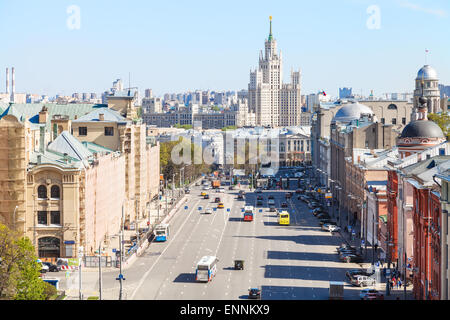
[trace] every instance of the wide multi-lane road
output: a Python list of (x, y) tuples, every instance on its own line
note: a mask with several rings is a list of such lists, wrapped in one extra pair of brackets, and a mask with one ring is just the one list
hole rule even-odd
[[(329, 280), (344, 281), (346, 269), (360, 267), (356, 264), (345, 264), (338, 261), (335, 249), (342, 241), (338, 236), (320, 230), (317, 220), (309, 211), (308, 207), (295, 196), (288, 202), (291, 222), (289, 226), (278, 226), (276, 213), (269, 211), (267, 201), (269, 195), (273, 195), (278, 209), (285, 200), (285, 191), (265, 191), (261, 194), (264, 198), (262, 207), (256, 207), (256, 194), (247, 191), (245, 202), (237, 200), (237, 190), (228, 190), (224, 193), (217, 193), (213, 190), (208, 190), (211, 199), (204, 199), (200, 196), (201, 188), (196, 186), (187, 197), (187, 201), (170, 221), (171, 227), (169, 241), (162, 243), (152, 243), (143, 255), (137, 259), (127, 271), (126, 291), (128, 299), (246, 299), (249, 287), (259, 286), (262, 290), (262, 299), (328, 299)], [(219, 258), (217, 275), (210, 283), (195, 282), (195, 268), (198, 261), (205, 255), (215, 255)], [(255, 206), (254, 222), (242, 221), (241, 209), (246, 204)], [(206, 207), (216, 208), (214, 197), (220, 197), (225, 206), (225, 209), (217, 209), (211, 214), (203, 214)], [(346, 289), (346, 298), (356, 299), (358, 290), (348, 285)], [(244, 270), (234, 270), (233, 263), (235, 259), (245, 260)]]

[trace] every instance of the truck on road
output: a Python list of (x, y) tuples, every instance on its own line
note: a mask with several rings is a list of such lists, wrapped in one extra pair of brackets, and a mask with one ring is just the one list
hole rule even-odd
[(211, 184), (212, 188), (216, 189), (220, 187), (221, 185), (220, 180), (212, 180)]

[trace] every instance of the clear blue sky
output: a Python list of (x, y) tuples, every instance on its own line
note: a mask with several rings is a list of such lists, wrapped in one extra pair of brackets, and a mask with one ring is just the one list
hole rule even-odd
[[(257, 67), (259, 50), (263, 49), (269, 30), (269, 16), (273, 15), (273, 32), (284, 58), (284, 80), (288, 82), (290, 69), (302, 69), (303, 94), (324, 90), (335, 96), (339, 87), (350, 86), (357, 92), (369, 93), (370, 88), (376, 93), (412, 91), (417, 70), (425, 63), (425, 47), (431, 51), (427, 62), (437, 69), (441, 84), (450, 84), (450, 42), (448, 37), (450, 28), (450, 0), (377, 0), (305, 1), (301, 0), (189, 1), (166, 1), (46, 0), (38, 1), (0, 0), (0, 93), (5, 91), (5, 68), (14, 66), (16, 70), (16, 91), (54, 95), (78, 92), (101, 92), (111, 87), (112, 81), (120, 77), (128, 84), (128, 75), (130, 71), (132, 84), (140, 89), (153, 88), (155, 94), (201, 89), (226, 90), (247, 89), (250, 69)], [(70, 30), (66, 23), (71, 16), (66, 10), (71, 4), (80, 7), (80, 30)], [(370, 5), (377, 5), (380, 10), (380, 29), (369, 29), (366, 22), (372, 15), (366, 12)]]

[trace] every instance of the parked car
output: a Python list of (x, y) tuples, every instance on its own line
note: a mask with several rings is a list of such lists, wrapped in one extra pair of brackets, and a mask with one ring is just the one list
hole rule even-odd
[(37, 262), (40, 266), (41, 269), (40, 270), (41, 273), (45, 273), (49, 271), (49, 267), (45, 264), (39, 259), (38, 258)]
[(262, 200), (257, 200), (256, 205), (258, 206), (262, 206), (263, 204)]
[(282, 208), (287, 208), (288, 206), (286, 202), (283, 202), (281, 205)]
[(358, 275), (354, 277), (353, 277), (351, 281), (352, 285), (361, 287), (368, 286), (372, 286), (376, 284), (376, 279), (372, 277), (363, 275)]
[(217, 208), (224, 208), (224, 204), (221, 202), (219, 203)]
[(212, 209), (210, 208), (206, 208), (204, 212), (206, 214), (212, 214)]
[(325, 224), (329, 224), (334, 223), (332, 222), (334, 221), (329, 218), (323, 218), (319, 219), (319, 224), (321, 225)]
[(319, 219), (331, 219), (330, 215), (328, 213), (324, 212), (320, 212), (316, 214), (316, 217)]
[(185, 188), (184, 190), (185, 194), (189, 194), (190, 193), (190, 189), (189, 188)]
[(220, 197), (216, 197), (214, 201), (216, 203), (220, 203), (221, 201)]
[(372, 289), (365, 289), (361, 290), (359, 295), (362, 301), (363, 300), (384, 300), (384, 295), (380, 292), (378, 290)]
[(372, 273), (367, 272), (366, 270), (360, 269), (350, 269), (352, 270), (348, 270), (345, 275), (348, 280), (351, 281), (354, 276), (361, 275), (369, 276), (373, 275), (373, 271)]
[(309, 203), (308, 206), (312, 209), (319, 207), (320, 207), (320, 204), (317, 202), (313, 201)]
[(270, 206), (269, 209), (270, 212), (276, 212), (276, 210), (275, 206)]
[(295, 193), (296, 192), (298, 194), (302, 192), (301, 189), (296, 189)]
[(209, 195), (207, 194), (205, 194), (204, 197), (204, 199), (209, 199)]
[(200, 182), (196, 182), (195, 185), (196, 186), (200, 186), (202, 184)]
[(203, 185), (203, 190), (209, 190), (210, 188), (210, 186), (206, 185), (204, 187)]
[(263, 197), (260, 195), (258, 195), (257, 198), (257, 200), (263, 200)]
[(269, 195), (268, 198), (269, 200), (274, 199), (274, 196), (273, 195)]
[(262, 190), (260, 188), (256, 188), (258, 189), (255, 189), (255, 193), (262, 193)]
[(352, 253), (350, 253), (346, 254), (340, 255), (340, 258), (342, 262), (351, 263), (349, 262), (359, 263), (363, 262), (363, 257), (360, 255)]
[(42, 262), (42, 264), (48, 267), (48, 272), (59, 272), (59, 270), (57, 266), (56, 265), (49, 262)]
[(322, 230), (332, 232), (336, 232), (340, 230), (340, 229), (341, 228), (336, 225), (332, 223), (326, 223), (321, 226)]
[(260, 299), (261, 295), (261, 290), (258, 288), (249, 288), (248, 293), (249, 291), (248, 298), (251, 299)]

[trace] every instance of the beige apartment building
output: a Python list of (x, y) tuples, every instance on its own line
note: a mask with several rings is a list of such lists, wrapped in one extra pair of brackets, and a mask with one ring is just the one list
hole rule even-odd
[(0, 187), (4, 190), (0, 194), (0, 221), (32, 239), (39, 257), (77, 257), (80, 247), (89, 255), (101, 245), (106, 248), (114, 235), (118, 233), (122, 220), (126, 226), (147, 218), (149, 201), (158, 194), (159, 182), (159, 144), (146, 137), (146, 126), (137, 118), (131, 99), (115, 97), (113, 105), (19, 105), (9, 105), (0, 121)]

